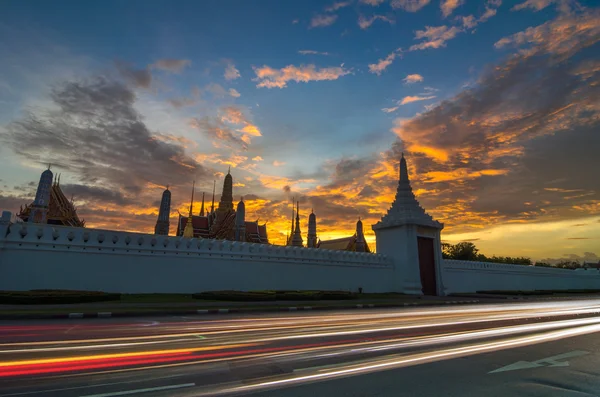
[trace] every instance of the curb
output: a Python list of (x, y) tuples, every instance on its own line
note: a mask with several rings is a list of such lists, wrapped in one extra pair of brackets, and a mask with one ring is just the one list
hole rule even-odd
[(165, 311), (111, 312), (87, 312), (83, 313), (79, 312), (54, 314), (12, 314), (0, 315), (0, 320), (49, 319), (72, 319), (95, 318), (129, 317), (152, 316), (170, 316), (227, 314), (232, 313), (254, 313), (277, 312), (307, 311), (312, 310), (350, 310), (376, 308), (401, 308), (409, 306), (424, 306), (428, 307), (441, 306), (449, 304), (468, 304), (479, 303), (479, 300), (468, 300), (464, 301), (447, 301), (434, 304), (422, 305), (418, 303), (386, 304), (362, 304), (339, 306), (309, 306), (287, 307), (268, 307), (257, 309), (231, 308), (184, 310)]

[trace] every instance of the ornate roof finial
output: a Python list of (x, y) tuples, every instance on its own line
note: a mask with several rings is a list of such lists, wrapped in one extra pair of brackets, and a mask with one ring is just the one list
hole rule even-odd
[(58, 176), (57, 185), (60, 185), (60, 179), (61, 173), (59, 173)]
[(243, 202), (243, 197), (242, 195), (240, 201)]
[(169, 185), (166, 185), (166, 190), (169, 190)]
[(228, 170), (228, 174), (230, 174), (230, 172), (231, 166), (229, 166)]
[(52, 169), (51, 168), (51, 163), (48, 163), (48, 170)]

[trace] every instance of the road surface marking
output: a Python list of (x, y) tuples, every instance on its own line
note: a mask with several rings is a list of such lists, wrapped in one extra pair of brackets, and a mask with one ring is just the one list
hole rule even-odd
[(82, 396), (83, 397), (105, 397), (127, 395), (149, 392), (154, 391), (158, 391), (174, 389), (195, 386), (195, 383), (186, 383), (188, 384), (183, 384), (166, 386), (150, 388), (130, 390), (118, 392), (107, 393), (90, 395)]
[(493, 373), (517, 370), (524, 369), (528, 369), (541, 367), (545, 366), (550, 367), (562, 367), (569, 366), (569, 361), (557, 361), (559, 360), (563, 360), (567, 358), (571, 358), (586, 355), (591, 353), (586, 351), (582, 351), (578, 350), (546, 358), (531, 362), (525, 361), (520, 361), (500, 368), (488, 373)]
[(152, 326), (160, 324), (160, 322), (156, 321), (151, 321), (151, 323), (149, 324), (141, 324), (141, 326)]
[(83, 313), (69, 313), (69, 318), (83, 318)]

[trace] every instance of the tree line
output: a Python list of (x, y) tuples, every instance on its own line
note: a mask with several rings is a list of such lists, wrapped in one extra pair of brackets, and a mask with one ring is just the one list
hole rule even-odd
[(520, 265), (550, 267), (570, 269), (574, 269), (583, 267), (583, 265), (575, 261), (564, 260), (558, 263), (554, 264), (543, 262), (533, 262), (530, 258), (526, 257), (493, 256), (489, 257), (479, 252), (479, 249), (471, 242), (460, 242), (456, 244), (442, 243), (442, 255), (444, 259), (448, 259), (472, 261), (502, 263)]

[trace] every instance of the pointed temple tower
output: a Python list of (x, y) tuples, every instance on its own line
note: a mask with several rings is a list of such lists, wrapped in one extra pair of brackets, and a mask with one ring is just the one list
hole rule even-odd
[(363, 224), (359, 217), (359, 219), (356, 225), (356, 234), (355, 251), (358, 252), (366, 252), (366, 247), (364, 235), (363, 230)]
[(296, 210), (295, 229), (291, 238), (291, 244), (292, 246), (296, 246), (303, 247), (303, 241), (300, 228), (299, 217), (299, 202), (296, 202), (297, 207), (296, 208)]
[(217, 212), (223, 213), (234, 210), (233, 201), (233, 195), (232, 191), (233, 185), (232, 177), (230, 173), (230, 167), (226, 176), (225, 176), (222, 193)]
[(155, 234), (160, 235), (169, 235), (169, 227), (170, 225), (169, 220), (171, 200), (171, 193), (167, 185), (167, 189), (163, 192), (160, 206), (158, 218), (155, 227)]
[(243, 196), (238, 204), (235, 217), (235, 241), (239, 241), (242, 242), (246, 241), (245, 218), (245, 205), (243, 201)]
[(47, 223), (47, 218), (49, 206), (51, 191), (53, 183), (53, 174), (49, 165), (47, 170), (42, 173), (40, 179), (33, 204), (31, 206), (31, 211), (27, 221), (30, 223)]
[(308, 223), (307, 246), (309, 248), (316, 248), (317, 246), (317, 235), (316, 216), (313, 210), (311, 210), (311, 215), (310, 213)]
[(205, 194), (203, 191), (202, 196), (202, 200), (200, 212), (199, 216), (204, 217), (205, 215), (205, 208), (204, 210), (205, 202)]
[(193, 205), (193, 201), (195, 186), (195, 180), (193, 184), (192, 193), (190, 207), (189, 212), (188, 219), (183, 232), (183, 237), (190, 238), (194, 238), (193, 221), (192, 211)]
[(443, 224), (433, 219), (420, 205), (416, 199), (410, 184), (406, 160), (403, 154), (400, 163), (399, 181), (395, 198), (391, 207), (378, 223), (372, 226), (376, 236), (377, 253), (386, 255), (394, 261), (396, 283), (401, 291), (411, 294), (444, 295), (444, 289), (441, 277), (441, 248), (440, 233), (443, 228)]

